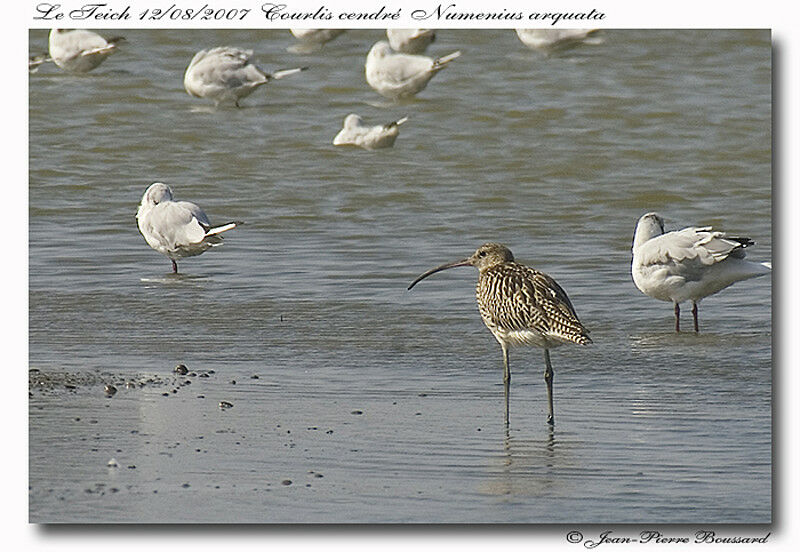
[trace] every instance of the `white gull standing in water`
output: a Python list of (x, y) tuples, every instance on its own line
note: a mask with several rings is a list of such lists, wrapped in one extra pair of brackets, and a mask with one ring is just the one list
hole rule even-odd
[(551, 51), (573, 47), (583, 43), (589, 42), (590, 36), (595, 33), (598, 29), (515, 29), (516, 33), (521, 42), (531, 49), (546, 51)]
[(157, 182), (150, 185), (144, 194), (136, 216), (139, 230), (150, 247), (171, 259), (173, 272), (178, 273), (177, 259), (198, 255), (210, 248), (222, 244), (223, 240), (221, 233), (234, 228), (243, 222), (230, 222), (213, 228), (206, 214), (200, 207), (193, 203), (185, 201), (174, 201), (171, 189), (165, 184)]
[(431, 79), (452, 60), (460, 56), (460, 51), (435, 59), (424, 56), (394, 53), (387, 41), (379, 41), (373, 46), (368, 54), (365, 65), (365, 71), (367, 83), (380, 94), (390, 99), (397, 99), (411, 97), (423, 90)]
[(387, 38), (392, 49), (398, 52), (409, 54), (422, 54), (435, 39), (435, 30), (431, 29), (399, 29), (391, 28), (386, 30)]
[(676, 332), (680, 330), (679, 318), (680, 312), (679, 303), (691, 300), (695, 332), (699, 332), (697, 303), (703, 298), (716, 293), (738, 281), (765, 275), (771, 273), (771, 264), (745, 260), (745, 248), (755, 243), (748, 237), (731, 237), (710, 227), (689, 227), (681, 230), (664, 233), (664, 218), (652, 212), (642, 216), (637, 223), (633, 243), (632, 277), (637, 288), (645, 294), (660, 300), (672, 302), (674, 306)]
[(339, 146), (348, 145), (357, 146), (369, 150), (392, 147), (399, 133), (399, 125), (403, 124), (409, 118), (405, 117), (383, 125), (371, 126), (365, 125), (361, 117), (356, 114), (350, 114), (345, 118), (343, 128), (336, 136), (333, 141), (333, 145)]
[(117, 44), (125, 38), (119, 37), (106, 39), (94, 32), (84, 29), (52, 29), (49, 35), (49, 55), (51, 60), (64, 70), (77, 73), (84, 73), (90, 71), (98, 66), (110, 55), (117, 51)]
[(309, 53), (319, 49), (326, 43), (335, 39), (346, 31), (346, 29), (302, 29), (292, 28), (289, 32), (301, 43), (290, 48), (290, 51), (295, 51), (299, 53)]
[(184, 86), (188, 94), (196, 97), (212, 99), (218, 106), (221, 102), (232, 101), (239, 108), (239, 100), (249, 95), (257, 88), (271, 81), (280, 79), (307, 69), (306, 67), (288, 69), (267, 73), (251, 62), (253, 51), (230, 47), (218, 47), (208, 50), (202, 50), (193, 57), (184, 75)]

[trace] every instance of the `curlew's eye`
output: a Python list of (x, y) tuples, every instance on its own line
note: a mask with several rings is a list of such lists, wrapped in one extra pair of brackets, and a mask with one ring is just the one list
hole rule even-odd
[(479, 257), (485, 257), (487, 253), (486, 251), (480, 251), (479, 253)]

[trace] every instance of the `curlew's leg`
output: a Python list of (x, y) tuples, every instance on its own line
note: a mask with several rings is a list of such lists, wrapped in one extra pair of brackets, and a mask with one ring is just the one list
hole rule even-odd
[(178, 269), (177, 264), (175, 260), (171, 259), (173, 273), (176, 274), (178, 273)]
[(508, 347), (505, 343), (501, 343), (503, 353), (504, 367), (504, 379), (503, 377), (504, 384), (505, 406), (505, 423), (507, 427), (509, 423), (510, 386), (511, 376), (510, 371), (509, 360)]
[(680, 319), (679, 321), (680, 313), (680, 308), (678, 302), (674, 303), (675, 325), (675, 330), (676, 332), (680, 332)]
[(549, 351), (546, 347), (544, 350), (544, 355), (546, 366), (544, 374), (544, 378), (547, 389), (548, 411), (547, 423), (554, 426), (553, 399), (552, 387), (553, 377), (553, 372), (550, 359)]
[(511, 376), (509, 362), (508, 346), (504, 343), (501, 343), (503, 353), (504, 367), (504, 377), (503, 382), (510, 385)]
[(505, 409), (505, 426), (507, 427), (509, 426), (510, 394), (510, 387), (509, 382), (505, 382), (504, 385)]
[(696, 301), (692, 301), (693, 307), (692, 305), (692, 310), (694, 326), (694, 332), (699, 333), (698, 313), (698, 309)]

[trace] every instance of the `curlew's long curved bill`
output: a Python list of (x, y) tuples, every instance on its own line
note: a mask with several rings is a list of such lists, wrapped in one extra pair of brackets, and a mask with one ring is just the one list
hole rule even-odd
[(412, 289), (418, 282), (427, 277), (433, 274), (446, 269), (464, 266), (471, 266), (470, 259), (464, 259), (459, 261), (448, 263), (445, 264), (427, 271), (418, 277), (408, 286), (408, 290)]

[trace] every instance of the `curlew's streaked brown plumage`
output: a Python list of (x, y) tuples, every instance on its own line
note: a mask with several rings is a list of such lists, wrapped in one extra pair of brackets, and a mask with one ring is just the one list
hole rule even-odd
[(506, 407), (506, 424), (508, 420), (509, 389), (511, 377), (508, 350), (512, 345), (534, 345), (544, 349), (545, 368), (544, 377), (547, 386), (548, 412), (547, 422), (552, 425), (554, 421), (552, 388), (553, 376), (549, 350), (565, 343), (586, 344), (591, 343), (587, 330), (580, 321), (567, 295), (554, 279), (542, 272), (515, 262), (512, 252), (503, 245), (495, 243), (485, 243), (469, 258), (439, 266), (424, 273), (411, 283), (409, 290), (421, 280), (439, 271), (462, 266), (473, 266), (479, 270), (479, 276), (476, 291), (478, 307), (484, 323), (500, 344), (503, 352)]

